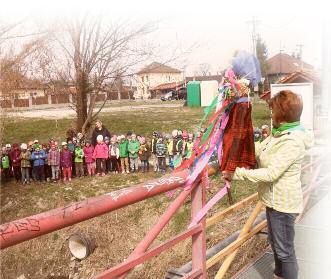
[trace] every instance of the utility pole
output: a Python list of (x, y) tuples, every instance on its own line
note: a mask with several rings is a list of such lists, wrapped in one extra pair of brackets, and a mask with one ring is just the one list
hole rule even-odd
[(299, 49), (300, 61), (300, 69), (302, 72), (303, 68), (303, 64), (302, 53), (302, 49), (304, 45), (302, 44), (298, 44), (296, 45)]
[(258, 20), (256, 16), (252, 16), (252, 20), (246, 22), (247, 24), (252, 25), (252, 43), (253, 53), (256, 57), (256, 44), (258, 37), (257, 31), (257, 27), (261, 22), (262, 21)]

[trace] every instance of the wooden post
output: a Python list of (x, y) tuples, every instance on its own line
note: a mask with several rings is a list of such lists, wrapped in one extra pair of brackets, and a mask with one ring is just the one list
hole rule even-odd
[[(260, 212), (263, 206), (261, 202), (259, 201), (251, 214), (243, 227), (241, 232), (238, 238), (242, 237), (249, 233), (254, 222), (257, 216)], [(237, 253), (238, 249), (236, 249), (225, 259), (222, 265), (217, 273), (215, 277), (215, 279), (222, 279), (229, 268)]]
[[(202, 231), (199, 233), (192, 236), (192, 270), (201, 269), (202, 273), (196, 278), (202, 279), (206, 278), (206, 222), (204, 217), (200, 222), (202, 226)], [(198, 213), (200, 209), (202, 209), (205, 203), (205, 189), (203, 181), (196, 187), (192, 191), (192, 219)]]

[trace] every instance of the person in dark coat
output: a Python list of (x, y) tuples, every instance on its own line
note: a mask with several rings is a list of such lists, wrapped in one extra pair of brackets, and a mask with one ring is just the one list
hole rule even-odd
[(97, 137), (98, 135), (102, 135), (105, 140), (106, 137), (111, 138), (111, 136), (107, 128), (103, 126), (102, 122), (100, 120), (96, 120), (95, 127), (95, 129), (93, 131), (91, 141), (93, 146), (95, 146), (97, 143)]

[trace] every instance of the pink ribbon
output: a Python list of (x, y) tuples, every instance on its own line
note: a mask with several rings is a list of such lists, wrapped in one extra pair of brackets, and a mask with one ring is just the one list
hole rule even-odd
[(213, 196), (213, 198), (209, 200), (207, 204), (200, 210), (199, 211), (196, 216), (194, 216), (191, 223), (188, 228), (190, 229), (190, 228), (199, 223), (202, 219), (213, 206), (221, 199), (225, 196), (230, 188), (230, 185), (228, 181), (225, 181), (224, 186), (217, 194)]

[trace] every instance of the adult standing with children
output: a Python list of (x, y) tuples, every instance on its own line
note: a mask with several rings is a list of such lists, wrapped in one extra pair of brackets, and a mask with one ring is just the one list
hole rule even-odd
[[(294, 279), (298, 278), (298, 268), (294, 246), (294, 223), (297, 215), (303, 211), (303, 195), (301, 185), (301, 167), (305, 154), (305, 150), (311, 147), (313, 143), (313, 135), (304, 129), (300, 124), (300, 117), (302, 112), (303, 106), (302, 100), (300, 96), (288, 90), (284, 90), (275, 95), (269, 102), (269, 106), (272, 111), (273, 128), (271, 135), (261, 142), (256, 143), (255, 153), (258, 163), (258, 169), (254, 169), (236, 168), (233, 179), (242, 180), (247, 180), (258, 183), (258, 191), (261, 202), (266, 206), (266, 215), (268, 226), (268, 238), (274, 254), (275, 265), (274, 278)], [(223, 173), (223, 179), (232, 180), (232, 175), (228, 173)]]
[(96, 120), (95, 125), (95, 129), (93, 131), (92, 135), (91, 142), (93, 146), (96, 146), (97, 142), (97, 137), (100, 135), (102, 135), (103, 139), (104, 140), (107, 136), (110, 140), (111, 136), (107, 128), (102, 124), (101, 120)]

